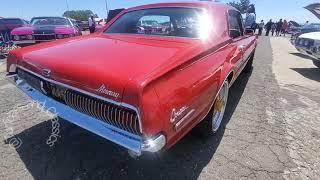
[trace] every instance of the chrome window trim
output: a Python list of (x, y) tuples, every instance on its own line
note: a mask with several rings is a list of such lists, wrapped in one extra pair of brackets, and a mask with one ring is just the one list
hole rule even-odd
[(139, 109), (129, 104), (121, 102), (117, 102), (113, 100), (102, 97), (97, 95), (80, 89), (54, 80), (46, 78), (38, 74), (33, 72), (28, 69), (23, 67), (24, 66), (17, 65), (16, 67), (26, 71), (44, 80), (57, 85), (82, 93), (95, 98), (111, 103), (116, 105), (122, 107), (128, 108), (135, 111), (137, 114), (138, 119), (139, 123), (139, 127), (142, 134), (143, 134), (143, 131), (141, 119), (139, 111)]

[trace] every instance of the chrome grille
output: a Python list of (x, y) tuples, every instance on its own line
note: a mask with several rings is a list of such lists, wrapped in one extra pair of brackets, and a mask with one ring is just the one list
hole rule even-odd
[(132, 110), (123, 107), (115, 106), (115, 105), (77, 92), (72, 90), (67, 90), (65, 96), (65, 103), (69, 106), (78, 111), (86, 114), (96, 118), (119, 128), (137, 135), (141, 135), (139, 118), (136, 112)]
[(55, 34), (34, 34), (34, 39), (37, 41), (49, 41), (57, 39), (56, 38)]
[[(88, 115), (114, 126), (131, 133), (138, 135), (142, 135), (139, 118), (137, 114), (134, 110), (113, 104), (70, 89), (65, 88), (46, 81), (41, 78), (31, 74), (19, 68), (17, 71), (18, 76), (23, 79), (31, 86), (39, 91), (43, 92), (43, 88), (47, 91), (46, 95), (60, 102), (65, 104), (74, 109), (78, 111)], [(43, 83), (43, 87), (41, 89), (41, 82)]]

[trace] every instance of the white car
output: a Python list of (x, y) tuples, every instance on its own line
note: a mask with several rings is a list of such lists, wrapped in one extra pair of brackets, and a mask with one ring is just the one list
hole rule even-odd
[(312, 32), (310, 33), (306, 33), (301, 35), (296, 39), (295, 44), (296, 49), (300, 52), (308, 56), (313, 58), (313, 64), (320, 68), (320, 32)]
[[(297, 50), (302, 53), (308, 56), (313, 58), (313, 61), (314, 65), (320, 68), (320, 32), (309, 32), (311, 33), (306, 33), (301, 35), (295, 40), (294, 44)], [(316, 4), (312, 4), (306, 7), (305, 8), (312, 12), (314, 14), (320, 19), (320, 3), (314, 3)]]

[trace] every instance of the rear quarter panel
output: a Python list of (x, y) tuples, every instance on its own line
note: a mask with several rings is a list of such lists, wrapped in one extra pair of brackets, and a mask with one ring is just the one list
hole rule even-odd
[[(236, 46), (228, 43), (216, 51), (198, 60), (179, 68), (176, 70), (168, 73), (154, 82), (154, 89), (159, 99), (160, 109), (154, 111), (161, 111), (158, 118), (163, 121), (163, 126), (166, 131), (168, 142), (168, 147), (169, 147), (180, 139), (188, 132), (199, 122), (204, 118), (210, 109), (218, 91), (227, 73), (229, 73), (233, 68), (230, 61), (234, 55)], [(175, 124), (180, 120), (176, 120), (173, 124), (170, 120), (173, 109), (179, 110), (183, 107), (187, 107), (184, 113), (185, 115), (192, 110), (195, 112), (185, 121), (180, 125), (181, 129), (177, 130), (175, 128)]]

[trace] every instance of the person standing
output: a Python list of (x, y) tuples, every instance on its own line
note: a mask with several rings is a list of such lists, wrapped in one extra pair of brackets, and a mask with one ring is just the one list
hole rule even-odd
[(282, 19), (280, 19), (278, 23), (277, 21), (277, 23), (276, 27), (277, 25), (276, 30), (276, 36), (281, 36), (280, 32), (282, 28), (283, 24)]
[(263, 28), (264, 28), (264, 22), (262, 19), (261, 22), (259, 24), (259, 30), (258, 35), (261, 36)]
[(245, 20), (245, 29), (250, 29), (255, 30), (256, 22), (256, 17), (255, 8), (253, 4), (252, 4), (248, 7)]
[(288, 22), (285, 20), (284, 21), (282, 27), (282, 34), (285, 36), (289, 26)]
[(271, 29), (273, 22), (272, 24), (272, 19), (270, 19), (268, 23), (265, 25), (266, 31), (266, 36), (269, 36), (269, 33)]
[(276, 23), (272, 23), (271, 30), (272, 35), (273, 37), (276, 30), (276, 26), (277, 28)]
[(95, 21), (93, 15), (91, 15), (88, 19), (88, 21), (90, 33), (94, 33), (95, 31), (95, 24), (96, 26)]

